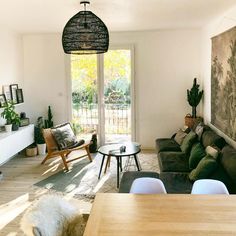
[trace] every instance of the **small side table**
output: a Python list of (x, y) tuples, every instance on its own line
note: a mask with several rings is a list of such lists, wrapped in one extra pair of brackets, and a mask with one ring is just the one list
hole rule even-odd
[[(103, 155), (103, 156), (99, 173), (98, 179), (100, 179), (101, 174), (105, 158), (107, 156), (108, 159), (112, 157), (116, 157), (117, 163), (117, 188), (119, 188), (119, 175), (121, 170), (122, 172), (122, 158), (124, 157), (128, 157), (133, 156), (137, 167), (138, 171), (140, 171), (140, 166), (137, 158), (137, 154), (141, 151), (140, 146), (137, 146), (136, 143), (134, 143), (130, 142), (130, 143), (121, 144), (117, 144), (105, 145), (99, 148), (98, 151), (99, 153)], [(125, 152), (120, 152), (120, 147), (124, 145), (126, 148)], [(109, 163), (107, 161), (106, 168)]]

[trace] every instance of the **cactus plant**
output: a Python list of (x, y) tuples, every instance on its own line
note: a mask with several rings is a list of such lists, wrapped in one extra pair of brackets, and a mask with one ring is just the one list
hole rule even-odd
[(196, 108), (200, 102), (201, 99), (203, 95), (203, 90), (201, 91), (199, 91), (199, 86), (201, 85), (197, 84), (197, 80), (198, 79), (194, 78), (193, 85), (190, 91), (188, 88), (187, 93), (187, 99), (190, 106), (192, 106), (192, 118), (196, 118), (197, 117), (196, 114)]
[(52, 113), (51, 108), (52, 107), (48, 106), (48, 119), (45, 119), (44, 122), (44, 128), (52, 128), (53, 126), (53, 119), (52, 121), (53, 116)]

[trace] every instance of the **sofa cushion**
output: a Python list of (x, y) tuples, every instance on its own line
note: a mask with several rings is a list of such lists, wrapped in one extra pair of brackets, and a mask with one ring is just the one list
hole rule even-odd
[(165, 151), (181, 151), (180, 147), (177, 142), (173, 139), (164, 138), (162, 139), (157, 139), (156, 142), (156, 147), (157, 153)]
[(155, 178), (159, 178), (159, 174), (155, 172), (139, 171), (127, 171), (129, 172), (124, 172), (123, 176), (122, 176), (120, 184), (119, 193), (129, 193), (130, 191), (131, 186), (134, 180), (138, 178), (147, 177)]
[(220, 150), (216, 147), (214, 146), (215, 147), (209, 146), (207, 146), (205, 150), (206, 154), (210, 155), (211, 156), (215, 159), (217, 160), (219, 155)]
[(160, 151), (158, 161), (159, 159), (160, 170), (164, 172), (172, 172), (170, 171), (179, 172), (188, 172), (189, 170), (188, 157), (182, 152), (161, 152)]
[(232, 180), (230, 178), (224, 169), (222, 165), (218, 165), (218, 166), (215, 170), (209, 177), (211, 179), (219, 180), (219, 181), (223, 182), (226, 186), (229, 192), (231, 193), (235, 193), (235, 192)]
[(222, 152), (221, 163), (223, 167), (227, 173), (234, 183), (235, 187), (236, 185), (236, 149), (228, 145), (222, 149)]
[(181, 129), (179, 129), (174, 138), (175, 141), (180, 145), (181, 145), (184, 139), (187, 135), (188, 134)]
[(202, 143), (204, 147), (211, 146), (215, 145), (216, 146), (221, 149), (225, 146), (226, 142), (222, 137), (217, 134), (212, 130), (208, 130), (204, 132), (203, 131), (202, 138)]
[(204, 179), (209, 177), (214, 171), (217, 167), (217, 162), (214, 158), (209, 155), (206, 155), (199, 163), (196, 168), (191, 171), (189, 175), (189, 179), (193, 181), (195, 181), (199, 179)]
[(198, 142), (199, 143), (195, 143), (192, 147), (190, 154), (189, 161), (189, 168), (192, 169), (196, 168), (201, 159), (206, 156), (206, 153), (203, 146)]
[(161, 173), (160, 174), (160, 178), (163, 182), (165, 186), (167, 193), (183, 193), (181, 194), (191, 193), (192, 186), (192, 182), (190, 181), (188, 177), (188, 173), (172, 172), (163, 172)]
[(187, 154), (190, 152), (191, 148), (197, 137), (196, 133), (195, 133), (192, 131), (190, 131), (184, 139), (180, 147), (182, 151), (183, 152)]

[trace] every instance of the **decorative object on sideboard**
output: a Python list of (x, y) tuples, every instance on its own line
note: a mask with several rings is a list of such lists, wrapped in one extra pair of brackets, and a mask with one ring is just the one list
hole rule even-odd
[(236, 45), (236, 26), (212, 38), (211, 78), (211, 123), (221, 131), (231, 138), (236, 141), (236, 89), (235, 91), (236, 85)]
[(108, 30), (106, 26), (100, 18), (90, 11), (86, 11), (86, 5), (91, 3), (88, 1), (82, 1), (79, 3), (84, 5), (84, 10), (80, 11), (69, 20), (65, 26), (63, 32), (62, 38), (62, 42), (63, 48), (65, 53), (70, 54), (96, 54), (103, 53), (107, 52), (109, 44), (109, 35)]
[(44, 126), (43, 117), (38, 117), (37, 122), (35, 126), (35, 143), (37, 144), (38, 152), (39, 155), (45, 155), (46, 151), (46, 145), (43, 135), (43, 130)]
[(17, 121), (19, 117), (19, 115), (15, 112), (15, 108), (12, 102), (7, 102), (5, 107), (4, 108), (3, 112), (1, 114), (1, 118), (2, 116), (5, 120), (6, 118), (6, 123), (5, 128), (6, 132), (11, 132), (12, 130), (12, 125), (13, 123), (17, 123)]
[(5, 94), (6, 100), (9, 101), (11, 100), (11, 96), (10, 87), (9, 85), (3, 85), (2, 90), (3, 94)]
[(16, 91), (18, 88), (18, 84), (11, 84), (10, 86), (11, 100), (13, 104), (17, 104), (17, 95)]
[(7, 102), (5, 94), (0, 94), (0, 107), (4, 107), (5, 106)]
[(17, 101), (17, 103), (23, 103), (24, 102), (23, 91), (22, 89), (16, 89)]
[(20, 115), (20, 127), (26, 126), (30, 124), (30, 122), (29, 118), (26, 117), (26, 113), (25, 112), (21, 112)]

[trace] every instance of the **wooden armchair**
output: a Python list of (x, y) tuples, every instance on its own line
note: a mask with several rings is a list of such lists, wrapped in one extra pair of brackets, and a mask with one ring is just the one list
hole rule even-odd
[[(43, 130), (43, 134), (46, 144), (48, 153), (46, 157), (44, 159), (41, 164), (43, 164), (49, 159), (54, 157), (59, 156), (61, 157), (66, 170), (68, 171), (69, 169), (67, 163), (68, 163), (86, 156), (88, 156), (88, 158), (92, 163), (92, 159), (90, 154), (89, 149), (90, 142), (86, 142), (83, 144), (79, 146), (74, 148), (68, 149), (59, 150), (58, 147), (58, 146), (53, 136), (51, 129), (49, 128), (50, 129), (45, 129)], [(86, 154), (80, 156), (72, 159), (67, 160), (68, 155), (73, 151), (82, 150), (83, 148), (86, 152)]]

